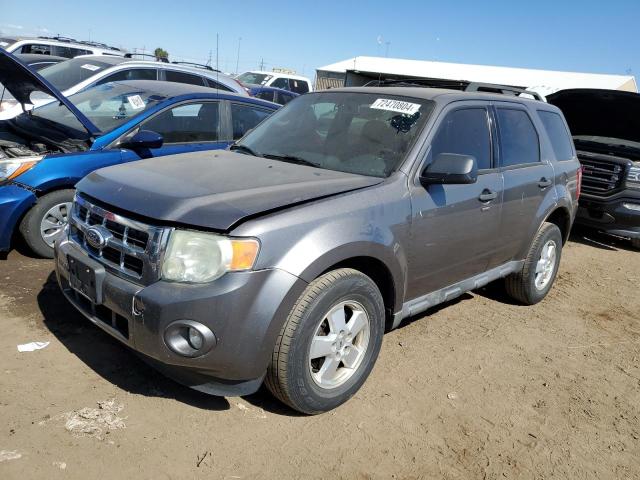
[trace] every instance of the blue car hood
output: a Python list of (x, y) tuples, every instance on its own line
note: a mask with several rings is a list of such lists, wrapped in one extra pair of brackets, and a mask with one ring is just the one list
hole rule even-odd
[(69, 109), (85, 128), (90, 135), (100, 134), (100, 130), (67, 99), (64, 95), (40, 75), (33, 71), (14, 56), (0, 47), (0, 83), (24, 108), (25, 104), (31, 104), (30, 96), (35, 91), (42, 92), (55, 98)]

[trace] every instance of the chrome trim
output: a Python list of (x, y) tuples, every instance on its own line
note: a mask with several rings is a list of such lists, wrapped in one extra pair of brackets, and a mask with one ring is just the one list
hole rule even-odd
[[(143, 285), (147, 285), (159, 279), (161, 270), (161, 262), (171, 228), (153, 226), (118, 215), (90, 202), (79, 195), (75, 195), (70, 224), (82, 232), (83, 242), (73, 232), (69, 231), (69, 238), (92, 258), (103, 264), (114, 274)], [(88, 247), (86, 239), (86, 233), (89, 228), (98, 225), (106, 228), (107, 221), (123, 226), (122, 241), (114, 236), (107, 238), (104, 247), (97, 249)], [(148, 237), (145, 249), (129, 242), (131, 230), (147, 233)], [(125, 267), (125, 256), (133, 257), (142, 261), (142, 272), (140, 273)], [(104, 257), (104, 251), (108, 246), (119, 253), (119, 263), (114, 262)], [(89, 220), (92, 213), (102, 218), (102, 222), (90, 225)], [(81, 219), (80, 212), (81, 207), (86, 209), (86, 214)]]

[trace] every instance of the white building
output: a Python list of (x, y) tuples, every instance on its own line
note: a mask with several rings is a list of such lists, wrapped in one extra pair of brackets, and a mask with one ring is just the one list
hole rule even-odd
[(361, 86), (371, 81), (382, 80), (399, 80), (416, 78), (434, 80), (434, 83), (463, 87), (470, 82), (492, 83), (524, 88), (535, 91), (545, 96), (560, 90), (571, 88), (585, 88), (606, 89), (639, 92), (634, 76), (568, 72), (518, 68), (451, 63), (390, 58), (360, 56), (318, 68), (316, 75), (316, 89), (335, 88), (341, 86)]

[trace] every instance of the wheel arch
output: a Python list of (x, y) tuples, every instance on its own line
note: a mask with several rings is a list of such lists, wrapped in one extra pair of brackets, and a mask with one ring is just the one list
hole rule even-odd
[(571, 228), (571, 216), (568, 209), (563, 206), (559, 206), (554, 209), (544, 218), (543, 223), (546, 222), (555, 224), (560, 230), (564, 245), (567, 241), (568, 240)]

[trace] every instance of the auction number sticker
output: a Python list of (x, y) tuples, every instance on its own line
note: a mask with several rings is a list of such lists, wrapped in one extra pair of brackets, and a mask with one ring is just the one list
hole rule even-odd
[(145, 107), (145, 104), (140, 95), (135, 95), (131, 96), (128, 96), (127, 99), (128, 103), (130, 104), (133, 109), (140, 109)]
[(378, 98), (369, 108), (391, 111), (411, 115), (415, 114), (420, 109), (421, 105), (409, 102), (397, 100), (390, 99)]
[(89, 64), (84, 64), (80, 67), (91, 71), (95, 71), (100, 69), (101, 67), (95, 65)]

